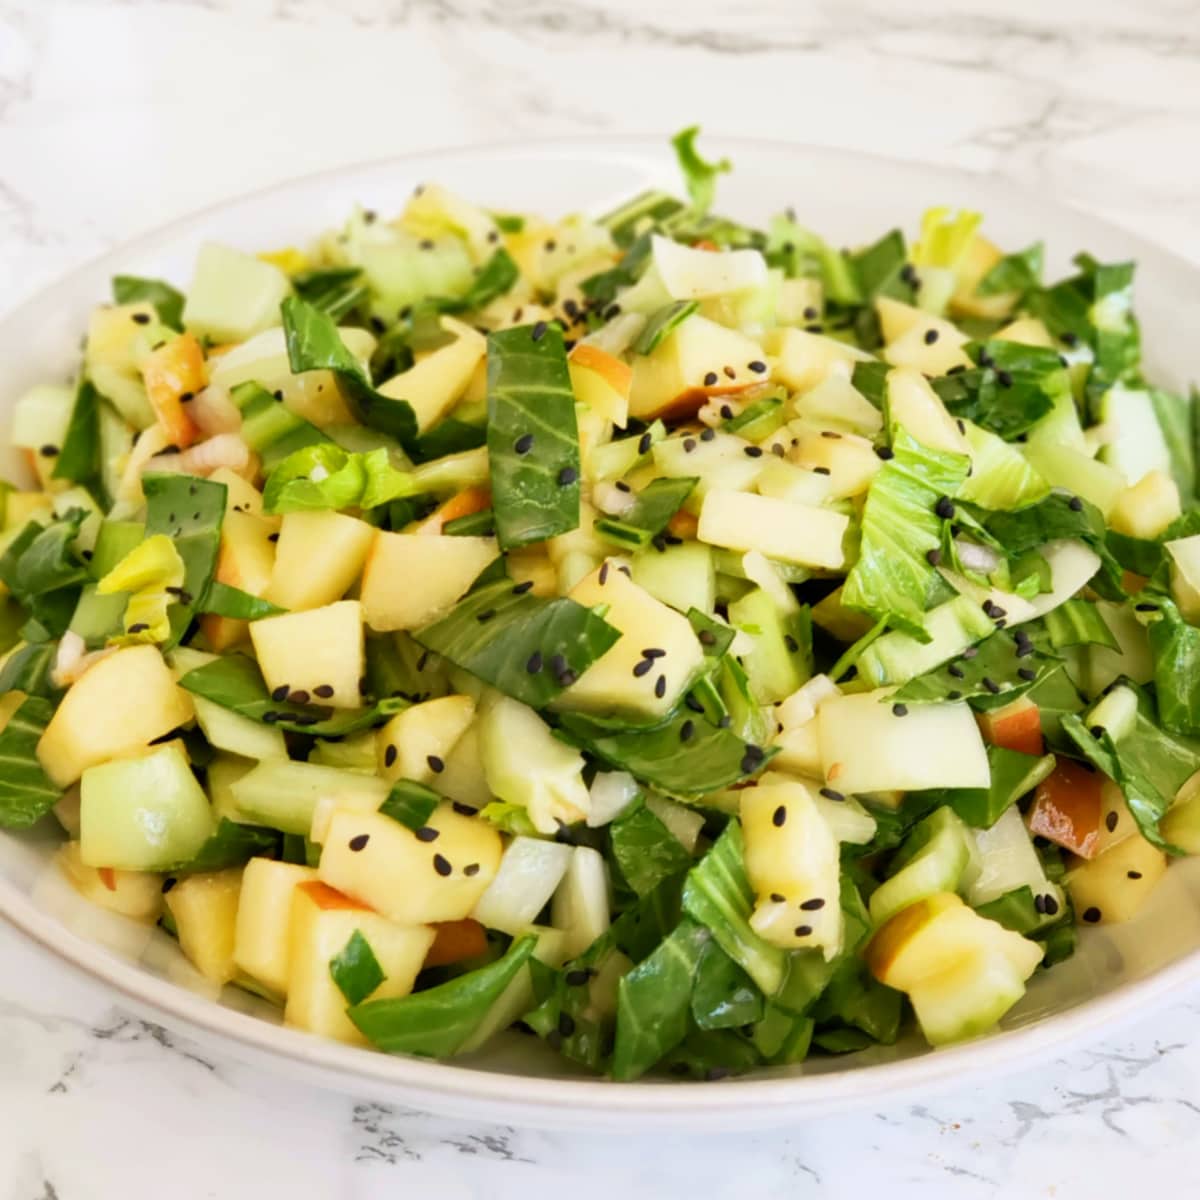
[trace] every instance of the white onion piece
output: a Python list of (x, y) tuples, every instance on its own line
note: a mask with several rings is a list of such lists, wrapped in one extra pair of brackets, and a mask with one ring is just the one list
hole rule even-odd
[(206, 435), (236, 432), (243, 426), (241, 412), (231, 399), (227, 390), (217, 385), (211, 385), (196, 393), (186, 410), (199, 430)]
[(968, 569), (988, 576), (1000, 563), (1000, 555), (989, 547), (962, 540), (956, 540), (955, 545), (960, 563)]
[(628, 514), (636, 503), (636, 497), (632, 491), (619, 488), (611, 482), (603, 481), (596, 483), (593, 489), (592, 499), (597, 508), (609, 516), (622, 517)]
[(191, 474), (206, 475), (222, 467), (240, 472), (250, 460), (251, 453), (249, 448), (237, 433), (221, 433), (193, 446), (179, 455), (181, 469)]

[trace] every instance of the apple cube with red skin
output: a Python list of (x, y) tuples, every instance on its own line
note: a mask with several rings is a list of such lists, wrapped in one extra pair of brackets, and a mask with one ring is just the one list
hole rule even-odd
[(1041, 756), (1044, 752), (1044, 742), (1042, 733), (1040, 711), (1036, 703), (1027, 697), (1023, 697), (995, 710), (978, 714), (977, 719), (985, 741), (993, 745), (1035, 756)]
[(1053, 772), (1036, 787), (1033, 804), (1026, 817), (1028, 829), (1087, 860), (1096, 855), (1103, 810), (1103, 776), (1072, 760), (1059, 758)]

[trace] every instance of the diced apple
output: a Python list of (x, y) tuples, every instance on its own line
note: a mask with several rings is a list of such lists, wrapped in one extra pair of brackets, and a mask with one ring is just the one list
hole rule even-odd
[[(245, 512), (227, 511), (221, 527), (221, 541), (215, 577), (218, 581), (261, 598), (268, 589), (275, 563), (276, 548), (272, 540), (275, 530), (271, 520)], [(244, 640), (248, 633), (248, 621), (204, 613), (200, 619), (201, 628), (212, 650), (221, 652)]]
[(401, 778), (423, 783), (433, 782), (445, 768), (446, 760), (474, 718), (476, 705), (470, 696), (448, 695), (414, 705), (393, 716), (376, 734), (376, 748), (380, 775), (390, 783)]
[[(622, 634), (618, 641), (596, 661), (560, 697), (555, 707), (610, 714), (614, 709), (653, 718), (669, 713), (704, 663), (703, 650), (688, 620), (648, 593), (617, 568), (603, 564), (573, 587), (569, 597), (586, 608), (605, 605), (605, 620)], [(658, 652), (650, 669), (635, 671), (647, 648)]]
[(403, 928), (347, 899), (322, 883), (302, 883), (294, 889), (289, 937), (289, 969), (285, 1022), (321, 1035), (354, 1044), (367, 1042), (346, 1014), (348, 1002), (332, 975), (331, 964), (357, 933), (366, 941), (385, 978), (365, 999), (401, 998), (411, 991), (435, 936), (433, 930), (423, 926)]
[(1160, 470), (1152, 470), (1120, 494), (1110, 515), (1110, 525), (1116, 531), (1132, 537), (1150, 540), (1157, 539), (1163, 532), (1181, 513), (1179, 490), (1173, 479)]
[(785, 384), (791, 391), (803, 393), (818, 385), (830, 374), (838, 374), (846, 378), (851, 377), (856, 362), (873, 360), (872, 354), (839, 340), (796, 328), (780, 328), (767, 335), (764, 348), (776, 358), (771, 377)]
[(992, 339), (1006, 341), (1036, 347), (1053, 348), (1054, 342), (1044, 323), (1038, 317), (1018, 317), (992, 335)]
[(438, 506), (429, 516), (409, 527), (406, 532), (432, 536), (442, 534), (447, 524), (461, 518), (488, 509), (491, 504), (491, 495), (490, 488), (481, 486), (472, 486), (463, 489)]
[(1139, 835), (1128, 837), (1088, 862), (1069, 871), (1065, 882), (1077, 915), (1085, 924), (1118, 923), (1131, 919), (1140, 909), (1168, 867), (1167, 855)]
[(414, 410), (419, 431), (424, 432), (443, 418), (464, 393), (479, 363), (486, 356), (487, 340), (473, 328), (445, 315), (441, 319), (442, 328), (455, 336), (453, 341), (436, 349), (407, 370), (386, 381), (378, 389), (381, 395), (407, 401)]
[(73, 887), (85, 898), (92, 903), (137, 921), (152, 924), (159, 919), (163, 906), (162, 886), (164, 878), (159, 874), (89, 866), (82, 861), (79, 841), (71, 841), (62, 846), (55, 857), (57, 864)]
[(44, 771), (57, 786), (65, 788), (77, 780), (86, 768), (136, 751), (191, 720), (194, 714), (190, 696), (180, 688), (156, 647), (145, 645), (123, 648), (95, 663), (68, 689), (38, 743), (37, 754)]
[(297, 885), (318, 879), (316, 870), (306, 866), (253, 857), (244, 869), (235, 927), (234, 960), (237, 969), (245, 973), (278, 997), (286, 996), (288, 983), (289, 937), (293, 892)]
[(334, 511), (313, 511), (285, 513), (280, 527), (270, 579), (262, 595), (271, 602), (294, 612), (322, 607), (341, 599), (362, 572), (377, 533), (374, 527), (359, 519)]
[(958, 366), (969, 367), (973, 365), (962, 347), (970, 340), (949, 321), (926, 315), (894, 340), (888, 342), (883, 352), (883, 358), (894, 366), (916, 370), (927, 376), (939, 376)]
[(828, 480), (831, 498), (838, 499), (857, 496), (866, 491), (883, 464), (870, 440), (853, 434), (843, 434), (833, 437), (824, 432), (803, 433), (792, 451), (792, 460), (805, 470), (823, 473)]
[(965, 436), (948, 412), (940, 398), (920, 372), (911, 366), (898, 366), (888, 373), (886, 383), (890, 420), (901, 427), (920, 443), (930, 449), (969, 455), (970, 447)]
[(767, 281), (767, 264), (760, 251), (752, 249), (717, 252), (690, 247), (655, 234), (652, 239), (652, 261), (670, 297), (676, 300), (701, 299), (760, 286)]
[(664, 339), (652, 353), (635, 359), (629, 402), (630, 415), (642, 420), (663, 417), (679, 418), (693, 414), (709, 396), (736, 391), (762, 383), (760, 375), (749, 370), (750, 362), (763, 362), (763, 350), (757, 343), (741, 334), (698, 315), (693, 315), (684, 321)]
[(466, 918), (461, 920), (439, 923), (433, 926), (434, 940), (425, 957), (423, 968), (447, 965), (478, 957), (486, 952), (488, 943), (485, 929), (477, 920)]
[(885, 344), (896, 341), (913, 328), (930, 320), (930, 314), (924, 310), (887, 296), (877, 296), (873, 302), (879, 320), (882, 337)]
[(796, 398), (793, 406), (798, 417), (821, 428), (870, 436), (879, 432), (882, 427), (882, 413), (859, 392), (844, 375), (831, 374), (813, 388)]
[(823, 770), (818, 724), (814, 718), (806, 723), (782, 730), (773, 739), (772, 746), (779, 751), (772, 764), (782, 771), (789, 771), (799, 775), (815, 778), (821, 777)]
[(343, 600), (320, 608), (261, 619), (251, 624), (250, 630), (256, 656), (269, 690), (286, 689), (291, 693), (304, 692), (316, 703), (338, 708), (358, 708), (362, 703), (359, 684), (364, 668), (363, 607), (358, 601)]
[(741, 551), (758, 550), (769, 558), (814, 567), (836, 569), (844, 564), (843, 538), (849, 524), (848, 516), (828, 509), (790, 503), (768, 497), (738, 492), (710, 491), (704, 500), (699, 519), (698, 539), (708, 544)]
[(484, 537), (430, 536), (379, 531), (371, 548), (363, 572), (362, 597), (365, 619), (371, 628), (379, 632), (417, 628), (430, 622), (453, 606), (468, 590), (480, 573), (496, 559), (500, 552), (496, 539)]
[(222, 484), (227, 488), (226, 509), (227, 513), (240, 513), (262, 518), (275, 530), (279, 528), (280, 518), (263, 512), (263, 494), (251, 483), (228, 467), (219, 467), (209, 475), (210, 481)]
[(192, 875), (177, 881), (167, 894), (166, 902), (175, 923), (181, 948), (191, 962), (203, 976), (219, 986), (228, 983), (235, 975), (234, 951), (242, 872), (239, 868), (224, 871)]
[(425, 825), (437, 835), (432, 841), (425, 840), (397, 821), (380, 813), (333, 812), (318, 869), (321, 880), (405, 926), (461, 919), (469, 915), (497, 873), (501, 857), (501, 838), (494, 828), (479, 818), (460, 815), (447, 803), (438, 807)]
[(882, 690), (834, 697), (824, 701), (817, 713), (825, 778), (829, 785), (845, 793), (863, 793), (896, 789), (906, 791), (945, 787), (988, 788), (991, 774), (983, 742), (969, 707), (964, 703), (909, 705), (901, 716), (888, 701), (889, 689)]
[(633, 369), (620, 359), (589, 343), (581, 342), (574, 347), (568, 360), (572, 389), (577, 400), (624, 430), (628, 420), (629, 399), (633, 380)]
[(1053, 772), (1037, 786), (1033, 805), (1026, 818), (1031, 833), (1042, 836), (1084, 858), (1091, 859), (1095, 853), (1102, 813), (1102, 775), (1070, 759), (1060, 758)]
[(1041, 715), (1037, 704), (1028, 697), (1024, 696), (1000, 708), (978, 714), (977, 719), (984, 737), (990, 744), (1031, 755), (1040, 756), (1045, 752), (1041, 726)]

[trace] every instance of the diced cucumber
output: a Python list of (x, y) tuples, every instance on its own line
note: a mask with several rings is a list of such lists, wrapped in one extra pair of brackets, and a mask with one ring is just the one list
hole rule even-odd
[(139, 758), (118, 760), (85, 769), (81, 781), (81, 856), (86, 865), (156, 872), (190, 860), (216, 828), (209, 802), (178, 745), (165, 745)]
[(951, 809), (943, 807), (937, 809), (915, 827), (893, 861), (894, 873), (870, 896), (869, 909), (873, 923), (878, 927), (904, 908), (937, 893), (956, 891), (971, 857), (970, 832)]
[(874, 686), (903, 683), (942, 664), (994, 631), (992, 620), (974, 600), (965, 596), (959, 596), (925, 613), (923, 621), (924, 629), (930, 640), (924, 643), (901, 631), (892, 631), (879, 638), (864, 650), (858, 661), (858, 674)]
[(358, 259), (372, 291), (372, 314), (389, 323), (396, 321), (402, 311), (431, 296), (455, 297), (465, 294), (473, 281), (472, 263), (465, 242), (453, 235), (430, 238), (417, 238), (397, 231), (387, 240), (363, 241), (358, 250)]
[(975, 875), (966, 888), (966, 900), (975, 907), (991, 903), (1007, 893), (1022, 887), (1029, 887), (1035, 897), (1052, 897), (1054, 913), (1060, 911), (1063, 903), (1062, 891), (1048, 880), (1018, 809), (1013, 805), (989, 828), (974, 831), (976, 854), (974, 861)]
[(1100, 404), (1100, 418), (1103, 424), (1112, 428), (1112, 436), (1100, 453), (1101, 459), (1119, 472), (1130, 485), (1135, 484), (1151, 471), (1171, 472), (1171, 455), (1149, 391), (1116, 385), (1105, 392)]
[(249, 759), (288, 759), (287, 749), (282, 733), (279, 729), (248, 718), (203, 697), (192, 696), (196, 718), (206, 738), (212, 746)]
[(1031, 440), (1026, 448), (1026, 456), (1031, 466), (1049, 484), (1077, 494), (1097, 506), (1107, 519), (1127, 484), (1120, 471), (1069, 445)]
[(208, 243), (201, 248), (183, 311), (183, 324), (192, 332), (216, 342), (240, 342), (279, 322), (280, 305), (292, 289), (287, 276), (277, 267), (253, 256), (220, 244)]
[(292, 834), (309, 836), (318, 804), (322, 799), (333, 798), (342, 807), (374, 811), (383, 803), (389, 792), (389, 785), (380, 778), (315, 764), (286, 761), (264, 761), (231, 785), (230, 790), (236, 804), (247, 820)]
[(1118, 742), (1132, 732), (1137, 718), (1138, 706), (1137, 694), (1128, 687), (1118, 687), (1109, 692), (1089, 711), (1086, 721), (1088, 728), (1101, 727), (1108, 733), (1114, 742)]
[(607, 480), (618, 479), (650, 461), (650, 447), (666, 438), (666, 429), (662, 422), (656, 420), (640, 434), (617, 439), (592, 448), (588, 463), (590, 474), (594, 480)]
[(11, 445), (36, 452), (45, 447), (61, 448), (69, 424), (74, 402), (74, 390), (67, 386), (46, 384), (35, 386), (18, 398), (13, 407), (9, 438)]
[(123, 631), (122, 619), (129, 599), (128, 593), (119, 592), (107, 595), (98, 595), (96, 583), (88, 583), (82, 589), (69, 625), (70, 631), (82, 637), (89, 649), (97, 649), (106, 644), (109, 638)]
[(781, 613), (777, 605), (763, 589), (757, 587), (729, 606), (730, 622), (753, 638), (753, 648), (741, 657), (756, 699), (760, 704), (776, 703), (788, 697), (802, 685), (809, 674), (802, 641), (797, 636), (799, 630), (792, 627), (796, 619), (794, 615)]
[(657, 599), (683, 613), (694, 607), (704, 613), (711, 612), (715, 603), (716, 583), (713, 551), (699, 542), (687, 542), (681, 545), (672, 545), (661, 551), (651, 547), (634, 557), (631, 566), (634, 582)]

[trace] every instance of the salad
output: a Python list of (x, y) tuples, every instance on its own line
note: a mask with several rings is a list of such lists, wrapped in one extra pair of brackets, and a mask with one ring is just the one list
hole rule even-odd
[(362, 209), (303, 249), (201, 248), (186, 294), (159, 280), (119, 275), (90, 319), (74, 386), (38, 386), (17, 401), (11, 430), (35, 485), (5, 488), (0, 546), (0, 826), (61, 826), (60, 869), (91, 902), (166, 930), (202, 977), (274, 1000), (294, 1027), (389, 1052), (446, 1058), (472, 1051), (511, 1026), (592, 1072), (630, 1081), (652, 1070), (705, 1079), (893, 1042), (912, 1026), (933, 1046), (988, 1032), (1022, 996), (1029, 978), (1073, 954), (1078, 927), (1133, 918), (1175, 855), (1200, 851), (1200, 532), (1192, 401), (1142, 377), (1131, 265), (1078, 255), (1072, 275), (1046, 283), (1041, 243), (1005, 251), (984, 237), (979, 213), (930, 209), (911, 243), (898, 228), (854, 250), (831, 246), (790, 211), (755, 229), (710, 210), (724, 163), (705, 160), (690, 129), (674, 139), (688, 199), (651, 190), (598, 217), (490, 212), (435, 185), (418, 188), (395, 219)]

